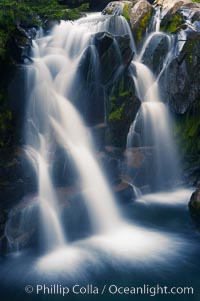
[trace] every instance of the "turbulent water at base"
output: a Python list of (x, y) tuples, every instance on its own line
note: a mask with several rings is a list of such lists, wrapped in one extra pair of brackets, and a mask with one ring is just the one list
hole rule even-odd
[[(98, 83), (99, 66), (97, 53), (94, 43), (94, 33), (106, 31), (116, 35), (130, 35), (130, 29), (127, 23), (123, 17), (102, 16), (101, 14), (93, 14), (74, 23), (70, 22), (61, 22), (61, 24), (55, 27), (51, 34), (46, 37), (41, 35), (34, 43), (33, 64), (28, 68), (27, 75), (27, 87), (29, 100), (28, 104), (26, 120), (26, 151), (34, 167), (38, 181), (38, 197), (41, 211), (43, 228), (43, 242), (48, 249), (63, 244), (65, 241), (58, 205), (55, 188), (52, 182), (52, 168), (55, 157), (54, 151), (57, 145), (64, 149), (67, 157), (71, 156), (74, 163), (79, 174), (83, 193), (93, 227), (93, 230), (98, 232), (107, 231), (117, 226), (120, 220), (119, 213), (112, 195), (100, 167), (95, 158), (92, 141), (89, 132), (77, 110), (73, 105), (74, 89), (81, 84), (79, 74), (80, 63), (87, 49), (91, 49), (90, 67), (93, 73), (95, 82)], [(117, 42), (115, 46), (120, 59), (120, 55)]]
[[(152, 163), (152, 168), (148, 168), (143, 176), (145, 178), (151, 179), (151, 185), (153, 190), (165, 190), (178, 184), (179, 180), (178, 159), (176, 153), (176, 148), (172, 136), (172, 121), (167, 106), (163, 103), (160, 95), (159, 80), (160, 77), (164, 71), (172, 56), (173, 50), (172, 37), (159, 31), (160, 25), (160, 11), (157, 9), (153, 22), (153, 31), (148, 34), (140, 51), (132, 62), (130, 69), (139, 99), (142, 101), (141, 107), (135, 119), (130, 128), (127, 139), (127, 149), (138, 147), (151, 150), (153, 154), (151, 159)], [(164, 60), (163, 65), (158, 75), (156, 77), (147, 66), (143, 64), (143, 59), (145, 52), (151, 41), (157, 34), (166, 38), (167, 41), (168, 51)], [(140, 138), (138, 146), (138, 134)]]

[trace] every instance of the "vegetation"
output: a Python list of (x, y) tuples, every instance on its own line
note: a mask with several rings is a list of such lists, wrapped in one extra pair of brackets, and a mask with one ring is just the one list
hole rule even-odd
[(72, 20), (79, 18), (81, 15), (82, 11), (88, 8), (88, 4), (82, 4), (82, 0), (74, 1), (66, 1), (68, 2), (56, 0), (0, 0), (0, 70), (3, 71), (0, 75), (0, 150), (5, 149), (13, 145), (13, 137), (16, 136), (15, 124), (15, 117), (9, 106), (7, 93), (8, 85), (14, 69), (13, 65), (20, 62), (20, 58), (22, 53), (22, 48), (31, 45), (31, 37), (29, 31), (32, 28), (38, 29), (40, 27), (46, 27), (49, 21)]
[(136, 27), (133, 33), (136, 44), (140, 44), (140, 43), (143, 39), (145, 35), (146, 30), (151, 19), (152, 14), (152, 10), (151, 9), (147, 11), (146, 14), (142, 15), (142, 16), (139, 21), (139, 22)]
[(127, 2), (124, 6), (123, 13), (123, 15), (127, 21), (130, 21), (130, 6)]
[(183, 15), (178, 12), (174, 13), (176, 14), (172, 14), (169, 18), (167, 18), (161, 22), (161, 30), (167, 32), (172, 33), (176, 33), (184, 23)]
[(200, 107), (198, 102), (197, 102), (193, 104), (192, 104), (190, 108), (185, 114), (177, 116), (176, 121), (174, 125), (174, 130), (176, 141), (178, 142), (180, 149), (180, 155), (185, 168), (187, 169), (193, 167), (198, 166), (200, 162), (199, 156), (198, 155), (200, 151), (199, 132), (200, 134), (200, 121), (199, 117), (200, 111)]
[(16, 31), (18, 31), (19, 27), (26, 28), (34, 27), (45, 26), (46, 22), (50, 20), (58, 20), (65, 19), (73, 20), (79, 17), (82, 10), (88, 8), (88, 4), (84, 4), (77, 8), (70, 9), (66, 7), (59, 4), (57, 0), (1, 0), (0, 7), (0, 59), (4, 59), (7, 53), (6, 49), (10, 40), (16, 35)]

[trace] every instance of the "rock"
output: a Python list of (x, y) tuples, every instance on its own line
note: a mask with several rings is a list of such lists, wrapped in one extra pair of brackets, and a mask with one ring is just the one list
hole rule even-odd
[(132, 77), (125, 73), (125, 75), (121, 76), (111, 88), (109, 92), (109, 98), (107, 112), (108, 127), (106, 133), (106, 144), (119, 147), (126, 147), (126, 139), (130, 126), (136, 115), (139, 109), (141, 102), (135, 94), (135, 89)]
[(165, 12), (165, 14), (169, 12), (167, 11), (171, 11), (172, 13), (176, 13), (177, 11), (178, 10), (182, 8), (196, 8), (200, 7), (200, 5), (197, 3), (195, 3), (190, 0), (155, 0), (154, 3), (156, 5), (157, 5), (161, 6), (163, 11)]
[(182, 28), (183, 24), (185, 24), (185, 18), (183, 10), (185, 11), (189, 10), (189, 17), (192, 19), (195, 14), (194, 21), (196, 17), (198, 20), (198, 12), (200, 7), (200, 3), (195, 3), (190, 0), (163, 0), (158, 0), (154, 3), (162, 7), (162, 11), (161, 30), (172, 33), (176, 32)]
[(152, 6), (148, 1), (144, 0), (139, 0), (133, 7), (130, 11), (130, 22), (131, 28), (136, 45), (140, 45), (143, 40), (145, 36), (146, 31), (148, 27), (149, 26), (153, 11), (153, 7)]
[(136, 197), (134, 193), (133, 187), (129, 184), (125, 182), (120, 182), (119, 184), (114, 186), (114, 193), (119, 203), (123, 204), (128, 203), (129, 203), (134, 199), (136, 199)]
[[(97, 43), (97, 50), (99, 51), (100, 61), (99, 63), (102, 71), (100, 76), (103, 83), (104, 84), (106, 84), (111, 81), (114, 75), (121, 66), (122, 62), (124, 66), (124, 68), (127, 68), (131, 61), (133, 57), (133, 52), (130, 46), (130, 37), (126, 35), (124, 36), (112, 36), (107, 33), (101, 33), (96, 35)], [(107, 45), (107, 48), (105, 48), (105, 45)]]
[(160, 27), (161, 31), (168, 32), (172, 34), (175, 33), (180, 30), (185, 22), (184, 23), (184, 18), (181, 12), (177, 11), (176, 13), (173, 13), (170, 11), (162, 18)]
[(132, 2), (130, 1), (113, 1), (108, 4), (102, 12), (102, 14), (107, 15), (118, 15), (116, 16), (122, 15), (128, 20), (130, 19), (130, 15), (129, 11), (132, 4)]
[(189, 204), (188, 203), (190, 214), (191, 216), (197, 226), (200, 227), (200, 190), (198, 187), (195, 192), (192, 194)]
[(183, 42), (183, 46), (174, 59), (170, 63), (167, 67), (160, 80), (161, 85), (163, 94), (163, 99), (168, 102), (172, 110), (177, 113), (182, 114), (186, 112), (192, 103), (197, 102), (200, 98), (200, 85), (199, 87), (200, 75), (199, 69), (200, 61), (200, 32), (192, 32), (190, 31), (186, 37), (186, 41)]
[(18, 25), (13, 36), (9, 41), (9, 45), (8, 46), (9, 52), (8, 54), (13, 61), (13, 62), (19, 64), (17, 63), (23, 64), (25, 61), (25, 59), (30, 57), (32, 44), (32, 39), (36, 37), (37, 31), (35, 27), (26, 29)]
[(165, 58), (169, 50), (169, 38), (167, 35), (160, 33), (153, 35), (146, 49), (142, 58), (142, 62), (149, 67), (154, 74), (159, 74), (159, 73), (162, 69)]

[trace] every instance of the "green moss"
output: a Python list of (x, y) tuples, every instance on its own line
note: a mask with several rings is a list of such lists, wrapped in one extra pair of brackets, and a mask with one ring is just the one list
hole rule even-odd
[(19, 45), (23, 44), (23, 34), (16, 36), (16, 31), (19, 27), (26, 28), (43, 26), (43, 28), (48, 21), (55, 20), (59, 21), (64, 19), (65, 20), (73, 20), (78, 18), (81, 16), (81, 12), (88, 8), (88, 4), (84, 4), (77, 8), (69, 9), (65, 6), (61, 6), (58, 0), (22, 0), (18, 1), (12, 0), (1, 0), (0, 3), (0, 60), (7, 60), (6, 55), (9, 49), (7, 50), (10, 41), (14, 39), (19, 38)]
[(142, 40), (144, 36), (150, 20), (152, 14), (152, 10), (149, 10), (139, 22), (139, 24), (136, 29), (133, 33), (134, 34), (134, 38), (137, 44), (139, 44)]
[(110, 113), (109, 117), (109, 121), (120, 121), (122, 119), (122, 115), (124, 108), (125, 104), (122, 104), (121, 107), (118, 108), (114, 111)]
[(128, 21), (130, 21), (130, 6), (127, 2), (124, 6), (123, 10), (123, 14), (124, 18)]
[(186, 113), (177, 117), (175, 122), (174, 125), (174, 132), (175, 138), (178, 143), (179, 147), (179, 153), (181, 158), (184, 163), (184, 165), (186, 168), (190, 167), (195, 166), (200, 163), (200, 159), (199, 155), (200, 151), (200, 121), (199, 117), (200, 113), (200, 106), (197, 102), (191, 106), (190, 110)]
[(127, 88), (127, 84), (126, 81), (124, 77), (122, 77), (119, 83), (113, 88), (110, 98), (110, 113), (108, 118), (110, 122), (121, 121), (126, 121), (124, 120), (128, 119), (128, 115), (126, 113), (126, 109), (129, 104), (130, 104), (132, 96), (132, 92), (128, 86)]
[(166, 17), (161, 23), (161, 31), (172, 33), (176, 33), (180, 28), (180, 27), (184, 22), (182, 15), (178, 12), (174, 13), (176, 14), (172, 14), (169, 18)]

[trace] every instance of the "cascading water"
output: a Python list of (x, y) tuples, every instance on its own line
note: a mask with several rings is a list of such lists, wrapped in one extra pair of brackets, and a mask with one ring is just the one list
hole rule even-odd
[[(129, 222), (134, 220), (134, 224), (122, 222), (111, 193), (96, 159), (90, 135), (86, 126), (76, 109), (76, 96), (79, 86), (83, 84), (83, 91), (90, 89), (82, 80), (79, 68), (85, 59), (95, 88), (99, 85), (100, 62), (94, 41), (94, 34), (103, 30), (115, 33), (130, 34), (126, 23), (122, 17), (108, 17), (97, 14), (82, 19), (75, 23), (63, 22), (47, 37), (41, 35), (34, 43), (33, 64), (27, 66), (27, 77), (28, 105), (26, 119), (26, 151), (36, 173), (38, 181), (38, 196), (27, 198), (12, 210), (5, 231), (11, 245), (18, 240), (20, 252), (3, 257), (0, 263), (1, 293), (3, 300), (26, 300), (22, 287), (29, 294), (36, 291), (36, 285), (40, 279), (39, 287), (43, 286), (44, 290), (38, 292), (37, 297), (41, 300), (50, 293), (53, 299), (59, 299), (69, 287), (69, 300), (79, 297), (72, 293), (73, 288), (80, 291), (80, 296), (91, 288), (93, 281), (97, 286), (100, 294), (105, 283), (110, 283), (111, 278), (115, 285), (111, 285), (112, 289), (116, 286), (122, 292), (134, 283), (140, 290), (141, 284), (148, 283), (146, 287), (153, 297), (159, 295), (154, 293), (159, 286), (162, 295), (162, 286), (169, 288), (181, 283), (186, 288), (193, 287), (195, 292), (198, 292), (199, 262), (199, 238), (192, 228), (186, 205), (192, 192), (187, 190), (164, 192), (141, 196), (135, 187), (131, 184), (138, 198), (133, 202), (123, 207), (123, 212)], [(166, 181), (173, 175), (172, 168), (176, 169), (176, 157), (169, 129), (171, 123), (166, 107), (160, 100), (158, 80), (161, 73), (170, 59), (170, 50), (156, 78), (143, 61), (141, 51), (131, 65), (131, 71), (138, 95), (143, 101), (141, 109), (129, 132), (128, 146), (149, 152), (154, 151), (155, 168), (149, 172), (151, 177), (155, 179), (156, 189), (166, 188), (163, 177), (169, 171)], [(95, 231), (105, 231), (107, 232), (71, 242), (65, 247), (66, 241), (60, 208), (67, 205), (62, 212), (66, 217), (72, 212), (69, 208), (74, 200), (63, 204), (55, 184), (54, 161), (61, 152), (62, 157), (58, 159), (65, 165), (65, 158), (74, 162), (79, 175), (75, 177), (76, 182), (80, 183)], [(25, 242), (27, 231), (29, 237), (37, 220), (38, 204), (41, 212), (43, 233), (43, 243), (48, 251), (58, 247), (50, 253), (42, 254), (28, 250), (21, 250), (21, 243)], [(75, 199), (73, 205), (78, 218), (80, 210)], [(85, 106), (87, 100), (86, 95), (91, 93), (85, 93), (80, 97)], [(107, 286), (103, 298), (112, 297)], [(120, 53), (116, 42), (114, 48), (120, 60)], [(181, 297), (185, 301), (193, 297), (186, 294)], [(88, 48), (90, 56), (89, 61), (85, 55)], [(171, 300), (172, 296), (169, 292), (166, 300)], [(128, 299), (132, 300), (132, 294), (126, 294)], [(159, 17), (152, 24), (159, 24)], [(160, 173), (161, 182), (156, 172), (157, 169)], [(81, 218), (78, 230), (83, 226)], [(172, 267), (177, 271), (171, 274)], [(20, 229), (16, 228), (20, 220)], [(117, 291), (113, 299), (118, 297)], [(96, 297), (89, 292), (91, 298)], [(115, 70), (117, 75), (121, 70)], [(107, 231), (113, 227), (114, 231)], [(189, 280), (187, 274), (192, 275)], [(51, 285), (56, 282), (60, 285)], [(140, 135), (140, 139), (134, 140)], [(35, 239), (31, 242), (35, 245)]]
[[(153, 152), (151, 168), (147, 168), (143, 176), (150, 181), (152, 190), (164, 190), (172, 186), (178, 182), (179, 177), (176, 151), (171, 131), (172, 121), (169, 114), (167, 106), (161, 100), (159, 88), (159, 79), (170, 60), (173, 51), (172, 42), (172, 38), (166, 34), (159, 31), (160, 21), (160, 11), (158, 10), (155, 15), (153, 25), (153, 32), (150, 32), (147, 36), (143, 46), (140, 51), (132, 62), (130, 69), (134, 82), (138, 96), (142, 102), (142, 104), (136, 119), (132, 124), (129, 131), (127, 139), (127, 149), (138, 147), (149, 149)], [(158, 35), (164, 37), (167, 41), (168, 50), (160, 71), (156, 78), (150, 69), (143, 62), (144, 54), (152, 39)], [(138, 143), (138, 133), (140, 138)]]
[[(56, 144), (60, 145), (65, 151), (67, 157), (71, 156), (79, 174), (84, 198), (90, 215), (94, 231), (100, 232), (109, 230), (116, 227), (120, 220), (119, 213), (112, 195), (100, 167), (95, 158), (90, 135), (83, 121), (78, 112), (73, 105), (74, 89), (79, 85), (81, 60), (86, 50), (90, 49), (90, 68), (93, 75), (93, 81), (97, 84), (99, 73), (98, 55), (94, 43), (94, 33), (106, 31), (116, 35), (130, 35), (130, 29), (127, 23), (123, 17), (109, 16), (103, 16), (99, 14), (93, 14), (74, 23), (68, 22), (63, 22), (55, 28), (50, 36), (41, 36), (34, 42), (33, 63), (28, 72), (28, 80), (29, 100), (27, 112), (26, 133), (26, 151), (34, 167), (38, 181), (38, 197), (42, 215), (42, 219), (45, 243), (48, 249), (59, 246), (65, 242), (55, 189), (51, 181), (52, 176), (51, 172), (55, 155), (54, 151)], [(120, 60), (120, 53), (117, 43), (114, 44), (116, 50)], [(132, 46), (134, 47), (132, 39)]]

